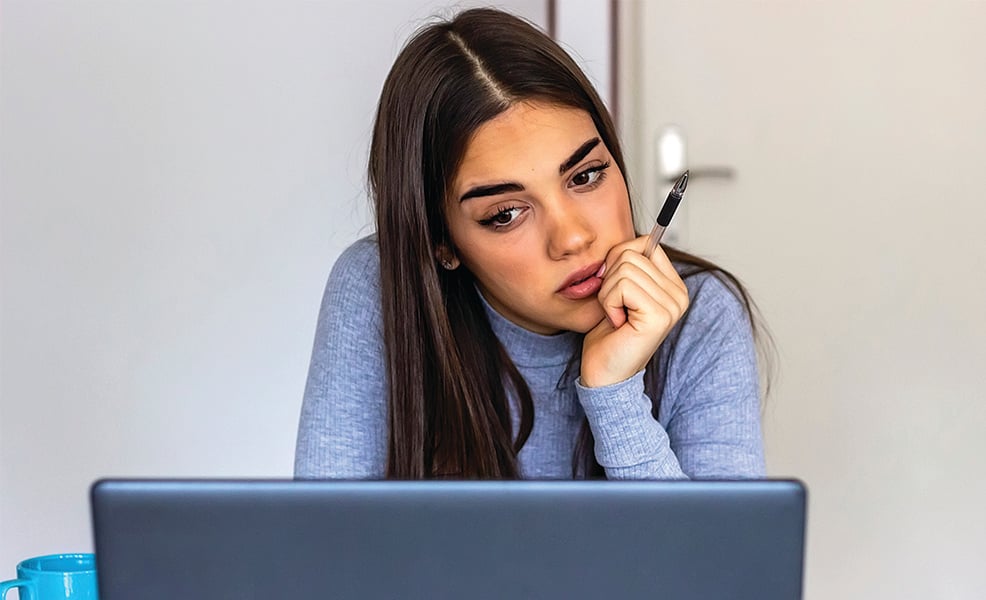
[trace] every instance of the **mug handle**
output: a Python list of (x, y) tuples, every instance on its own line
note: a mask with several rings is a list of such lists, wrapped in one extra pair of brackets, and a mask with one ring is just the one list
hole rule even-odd
[[(31, 590), (33, 593), (33, 581), (26, 579), (14, 579), (0, 582), (0, 600), (5, 600), (8, 590), (20, 587)], [(26, 599), (34, 598), (32, 593), (30, 596), (25, 596)]]

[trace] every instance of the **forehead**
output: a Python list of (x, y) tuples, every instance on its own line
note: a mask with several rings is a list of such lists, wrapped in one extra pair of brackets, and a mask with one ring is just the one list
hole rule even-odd
[(584, 110), (539, 103), (517, 103), (478, 129), (469, 140), (456, 177), (456, 188), (484, 182), (520, 179), (526, 174), (550, 170), (557, 176), (559, 165), (586, 141), (600, 136), (589, 114)]

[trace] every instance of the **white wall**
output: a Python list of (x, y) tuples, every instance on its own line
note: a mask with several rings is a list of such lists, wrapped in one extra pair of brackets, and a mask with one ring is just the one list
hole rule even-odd
[(638, 61), (625, 71), (625, 128), (632, 180), (654, 216), (667, 187), (657, 185), (655, 140), (663, 125), (681, 125), (689, 143), (689, 167), (729, 166), (737, 172), (731, 181), (693, 177), (676, 219), (686, 246), (731, 268), (751, 287), (778, 342), (780, 374), (764, 413), (768, 473), (802, 477), (809, 487), (806, 599), (986, 599), (986, 434), (986, 239), (984, 235), (986, 168), (986, 3), (961, 1), (830, 0), (825, 2), (687, 0), (625, 1), (625, 55)]
[(612, 94), (613, 79), (611, 59), (611, 20), (610, 7), (612, 0), (555, 0), (555, 25), (553, 33), (555, 40), (577, 60), (610, 112), (615, 112)]
[[(0, 10), (0, 283), (0, 578), (12, 577), (15, 561), (34, 554), (91, 549), (87, 492), (91, 481), (104, 476), (291, 476), (297, 420), (322, 285), (337, 252), (370, 227), (363, 189), (366, 151), (376, 100), (388, 67), (408, 34), (443, 5), (439, 1), (181, 1), (99, 2), (6, 0)], [(547, 14), (544, 0), (509, 0), (496, 3), (544, 25)]]

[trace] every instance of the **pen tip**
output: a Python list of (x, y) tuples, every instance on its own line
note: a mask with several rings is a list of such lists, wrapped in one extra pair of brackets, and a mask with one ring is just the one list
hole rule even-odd
[(687, 170), (678, 178), (673, 187), (673, 193), (677, 195), (683, 194), (687, 185), (689, 177), (689, 171)]

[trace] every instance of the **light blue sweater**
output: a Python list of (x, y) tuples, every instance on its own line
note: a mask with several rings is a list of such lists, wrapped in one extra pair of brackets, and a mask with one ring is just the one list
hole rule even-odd
[[(595, 440), (595, 457), (610, 479), (729, 478), (761, 477), (765, 475), (759, 405), (759, 383), (752, 332), (742, 306), (722, 281), (706, 273), (686, 278), (691, 304), (671, 359), (658, 421), (651, 416), (651, 401), (644, 392), (643, 371), (623, 382), (600, 388), (585, 388), (575, 378), (563, 379), (569, 359), (581, 348), (581, 335), (569, 332), (547, 337), (518, 327), (486, 305), (492, 328), (529, 386), (534, 403), (534, 427), (518, 458), (523, 478), (571, 478), (572, 457), (583, 417), (587, 417)], [(354, 242), (339, 258), (331, 272), (323, 298), (301, 414), (295, 461), (296, 478), (384, 478), (387, 452), (387, 397), (378, 250), (374, 236)], [(514, 431), (518, 423), (518, 410), (513, 402)]]

